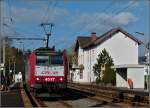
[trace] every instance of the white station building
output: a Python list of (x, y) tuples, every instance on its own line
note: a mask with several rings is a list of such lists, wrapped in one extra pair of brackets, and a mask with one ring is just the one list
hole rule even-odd
[[(140, 79), (141, 83), (140, 81), (141, 86), (136, 86), (134, 87), (143, 88), (144, 83), (144, 74), (142, 66), (139, 66), (138, 63), (138, 46), (143, 43), (140, 41), (132, 35), (127, 32), (121, 28), (119, 26), (118, 28), (114, 28), (109, 31), (98, 37), (97, 37), (95, 32), (91, 33), (91, 36), (80, 36), (77, 38), (74, 51), (78, 56), (78, 66), (75, 66), (74, 64), (74, 70), (71, 70), (70, 73), (70, 78), (73, 82), (82, 83), (88, 83), (95, 82), (96, 77), (93, 72), (93, 65), (97, 62), (96, 60), (100, 52), (105, 48), (106, 50), (112, 58), (114, 62), (114, 67), (112, 68), (118, 68), (119, 65), (126, 68), (127, 69), (126, 73), (126, 77), (125, 79), (124, 78), (125, 77), (119, 74), (116, 74), (117, 79), (116, 82), (117, 83), (116, 86), (121, 87), (128, 87), (127, 82), (121, 81), (121, 77), (123, 77), (122, 80), (125, 80), (129, 77), (135, 81), (132, 83), (136, 83), (137, 80), (140, 80), (136, 78), (143, 77), (143, 78)], [(123, 74), (125, 73), (121, 71), (121, 74)], [(131, 67), (134, 65), (134, 69)], [(120, 85), (120, 81), (124, 83), (122, 83)], [(135, 69), (136, 66), (136, 70), (133, 70)], [(81, 66), (82, 68), (82, 69), (80, 68)]]

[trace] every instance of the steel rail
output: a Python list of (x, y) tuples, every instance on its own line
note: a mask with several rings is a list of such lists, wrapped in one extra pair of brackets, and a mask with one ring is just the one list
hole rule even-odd
[(131, 105), (132, 106), (147, 106), (148, 104), (148, 100), (145, 95), (139, 94), (141, 95), (134, 94), (131, 92), (127, 92), (126, 89), (124, 93), (123, 90), (121, 91), (108, 88), (106, 90), (105, 87), (101, 89), (102, 88), (96, 88), (89, 86), (85, 85), (87, 86), (83, 85), (83, 86), (76, 84), (72, 85), (74, 84), (69, 84), (68, 87), (74, 89), (81, 91), (82, 91), (95, 94), (96, 95), (102, 97), (106, 97), (107, 99), (109, 98), (115, 100), (117, 100), (119, 102), (125, 102)]

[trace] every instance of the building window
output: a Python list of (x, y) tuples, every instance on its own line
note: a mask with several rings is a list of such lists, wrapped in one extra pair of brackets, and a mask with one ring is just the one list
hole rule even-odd
[(79, 60), (81, 60), (80, 64), (82, 64), (82, 56), (81, 54), (81, 59)]
[(89, 60), (91, 66), (92, 57), (91, 52), (91, 50), (90, 50), (89, 54), (89, 58), (90, 62)]
[(84, 63), (84, 52), (83, 54), (83, 65)]
[(93, 57), (92, 61), (94, 62), (94, 50), (92, 50), (92, 59)]
[(83, 54), (82, 56), (82, 60), (81, 64), (83, 64)]
[(89, 61), (87, 62), (90, 62), (90, 51), (88, 51), (88, 59)]
[(83, 79), (83, 69), (81, 69), (80, 72), (80, 79)]
[(88, 50), (87, 58), (87, 62), (89, 62), (89, 52)]
[(80, 63), (80, 55), (78, 59), (79, 61), (79, 65)]

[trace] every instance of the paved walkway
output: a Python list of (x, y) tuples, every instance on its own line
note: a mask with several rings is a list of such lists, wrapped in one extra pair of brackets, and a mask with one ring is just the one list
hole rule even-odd
[(20, 88), (20, 84), (19, 83), (15, 83), (15, 84), (11, 86), (11, 90), (9, 92), (7, 91), (0, 91), (1, 97), (1, 105), (0, 106), (3, 107), (24, 107), (24, 106), (21, 95), (20, 91), (21, 93)]

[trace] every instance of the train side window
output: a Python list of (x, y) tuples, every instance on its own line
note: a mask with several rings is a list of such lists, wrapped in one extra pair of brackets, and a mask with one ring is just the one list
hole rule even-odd
[(49, 57), (47, 56), (37, 56), (36, 63), (36, 65), (49, 65)]

